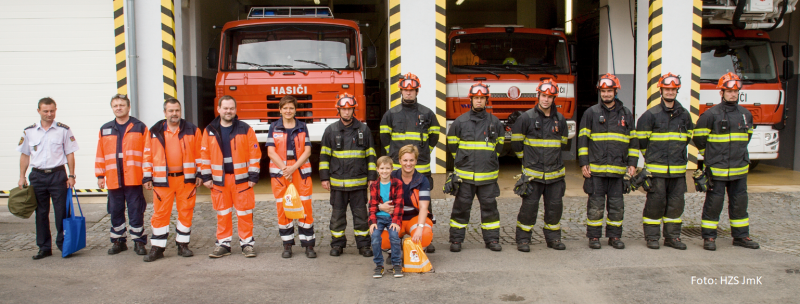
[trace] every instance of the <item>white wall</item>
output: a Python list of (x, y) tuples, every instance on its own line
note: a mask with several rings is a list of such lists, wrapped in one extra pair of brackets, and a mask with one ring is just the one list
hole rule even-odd
[[(138, 58), (137, 64), (138, 72), (138, 118), (149, 126), (164, 118), (163, 109), (164, 95), (161, 18), (161, 8), (160, 1), (135, 1), (135, 10), (136, 42)], [(175, 6), (180, 7), (177, 0)]]
[[(599, 50), (598, 71), (600, 75), (611, 73), (615, 74), (619, 79), (621, 83), (622, 89), (618, 92), (618, 96), (625, 106), (633, 111), (633, 87), (634, 61), (629, 59), (634, 57), (634, 52), (635, 48), (631, 25), (631, 11), (633, 8), (628, 6), (629, 4), (634, 5), (635, 3), (624, 0), (600, 0), (600, 7), (607, 5), (609, 6), (599, 10)], [(610, 16), (611, 31), (609, 31), (609, 20), (608, 16)], [(644, 29), (648, 28), (644, 22)], [(641, 30), (643, 24), (639, 23)], [(612, 50), (612, 41), (613, 43), (613, 53)]]
[(4, 129), (0, 137), (0, 172), (0, 190), (9, 190), (17, 185), (19, 168), (19, 154), (15, 149), (19, 142), (23, 129), (41, 119), (36, 111), (38, 99), (48, 96), (56, 100), (58, 109), (56, 120), (70, 126), (80, 147), (76, 154), (77, 189), (96, 188), (96, 180), (94, 176), (94, 163), (99, 127), (113, 118), (109, 105), (109, 98), (116, 93), (116, 79), (113, 12), (112, 1), (73, 0), (69, 1), (40, 0), (35, 1), (3, 1), (0, 5), (0, 93), (0, 105), (3, 109), (0, 114)]

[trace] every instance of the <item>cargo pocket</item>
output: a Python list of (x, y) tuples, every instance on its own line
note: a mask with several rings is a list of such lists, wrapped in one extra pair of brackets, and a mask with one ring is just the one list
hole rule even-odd
[(254, 197), (254, 192), (252, 187), (249, 187), (247, 183), (243, 183), (236, 186), (238, 190), (236, 196), (236, 200), (234, 201), (235, 209), (241, 211), (250, 210), (254, 209), (255, 202)]
[(225, 206), (224, 201), (224, 195), (222, 191), (215, 184), (211, 190), (211, 192), (212, 206), (214, 210), (218, 210), (217, 211), (225, 209), (227, 209), (223, 207)]

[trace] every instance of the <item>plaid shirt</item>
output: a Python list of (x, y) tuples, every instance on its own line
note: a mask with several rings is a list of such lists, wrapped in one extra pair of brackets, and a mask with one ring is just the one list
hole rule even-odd
[[(403, 204), (403, 181), (393, 177), (391, 180), (391, 189), (389, 197), (392, 200), (391, 205), (395, 206), (392, 216), (392, 223), (402, 226)], [(372, 225), (377, 223), (377, 212), (381, 211), (377, 208), (379, 204), (383, 203), (383, 200), (380, 194), (380, 179), (370, 187), (369, 214), (369, 224)], [(396, 203), (400, 201), (400, 205)]]

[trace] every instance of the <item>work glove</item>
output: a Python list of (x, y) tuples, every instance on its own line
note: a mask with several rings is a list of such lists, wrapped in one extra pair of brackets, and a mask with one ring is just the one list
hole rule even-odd
[(698, 169), (694, 171), (693, 176), (696, 191), (699, 192), (707, 192), (708, 189), (710, 185), (710, 181), (706, 176), (703, 170)]
[(514, 177), (517, 181), (515, 184), (513, 189), (515, 194), (521, 197), (526, 197), (531, 193), (531, 189), (530, 182), (533, 178), (529, 177), (524, 174), (521, 174)]
[(632, 176), (631, 176), (627, 173), (626, 173), (623, 179), (623, 190), (624, 194), (628, 194), (631, 192), (636, 190), (637, 189), (632, 186)]
[(644, 168), (637, 169), (637, 174), (631, 178), (631, 189), (635, 190), (641, 187), (647, 192), (651, 191), (652, 182), (651, 179), (652, 175), (649, 171)]
[(443, 193), (455, 196), (462, 181), (462, 179), (456, 175), (452, 173), (450, 173), (447, 178), (444, 184), (443, 189)]

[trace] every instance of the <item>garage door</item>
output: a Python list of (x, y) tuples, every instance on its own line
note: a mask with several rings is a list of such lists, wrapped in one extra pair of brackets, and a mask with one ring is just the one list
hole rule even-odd
[(9, 190), (18, 183), (19, 155), (15, 149), (24, 128), (40, 119), (36, 111), (38, 99), (49, 96), (56, 100), (58, 109), (56, 120), (70, 126), (80, 146), (80, 150), (76, 154), (77, 189), (97, 188), (94, 176), (94, 162), (99, 126), (114, 118), (109, 106), (109, 98), (116, 93), (116, 81), (112, 1), (88, 0), (57, 1), (53, 0), (31, 1), (0, 1), (0, 120), (4, 129), (0, 133), (0, 184), (0, 190)]

